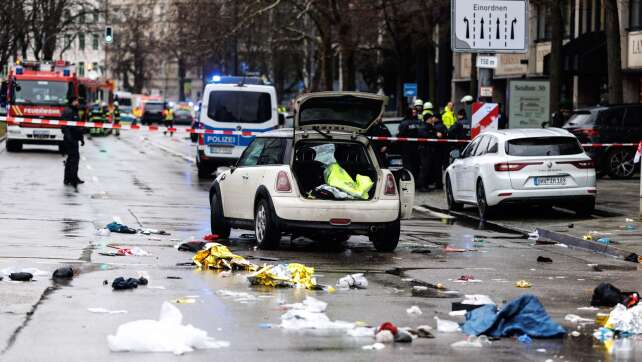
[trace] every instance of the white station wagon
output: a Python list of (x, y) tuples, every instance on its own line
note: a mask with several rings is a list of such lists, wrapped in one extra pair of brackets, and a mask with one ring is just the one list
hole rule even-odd
[[(283, 234), (307, 237), (325, 242), (342, 243), (352, 235), (367, 235), (378, 251), (394, 251), (400, 238), (400, 220), (411, 216), (414, 199), (414, 181), (411, 174), (404, 169), (394, 172), (381, 168), (365, 131), (382, 116), (385, 104), (385, 97), (372, 94), (349, 92), (319, 92), (297, 98), (295, 105), (294, 128), (276, 130), (257, 136), (243, 153), (235, 167), (228, 169), (221, 168), (210, 190), (212, 233), (228, 238), (231, 228), (254, 230), (259, 248), (277, 249)], [(355, 180), (357, 175), (366, 176), (375, 184), (359, 198), (346, 197), (340, 192), (328, 193), (324, 171), (332, 164), (337, 164)]]
[(481, 219), (485, 219), (494, 206), (510, 204), (533, 204), (556, 205), (571, 209), (583, 216), (588, 216), (594, 211), (596, 192), (596, 175), (593, 162), (583, 149), (575, 136), (565, 130), (556, 128), (544, 129), (515, 129), (487, 132), (476, 137), (464, 150), (460, 155), (453, 155), (456, 159), (447, 169), (444, 177), (446, 199), (450, 210), (460, 210), (464, 204), (476, 204)]

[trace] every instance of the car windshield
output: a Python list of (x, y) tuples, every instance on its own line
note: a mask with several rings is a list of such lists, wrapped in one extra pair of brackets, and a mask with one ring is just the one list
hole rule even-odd
[(189, 110), (185, 109), (178, 109), (175, 111), (175, 115), (178, 116), (186, 117), (191, 116), (191, 112)]
[(72, 96), (73, 89), (70, 85), (70, 83), (59, 81), (18, 80), (14, 89), (15, 90), (13, 99), (16, 104), (34, 104), (57, 105), (63, 105), (67, 104), (67, 100)]
[(131, 99), (127, 98), (118, 98), (119, 106), (131, 106), (132, 104)]
[(146, 111), (150, 111), (157, 112), (162, 111), (164, 108), (164, 104), (160, 103), (146, 103), (144, 108), (145, 108)]
[(564, 127), (579, 127), (592, 125), (594, 122), (594, 117), (590, 112), (586, 111), (581, 111), (573, 114), (565, 125)]
[(569, 155), (582, 154), (583, 150), (576, 138), (570, 137), (536, 137), (532, 138), (525, 138), (509, 140), (506, 144), (506, 154), (514, 156), (548, 156)]
[(270, 93), (260, 92), (234, 91), (214, 91), (209, 94), (208, 117), (218, 122), (235, 123), (262, 123), (268, 121), (272, 118), (272, 101)]

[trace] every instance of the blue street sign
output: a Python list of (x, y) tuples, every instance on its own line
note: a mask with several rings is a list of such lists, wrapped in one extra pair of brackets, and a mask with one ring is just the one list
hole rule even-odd
[(404, 90), (404, 96), (407, 97), (416, 97), (417, 93), (417, 84), (415, 83), (405, 83), (403, 84)]

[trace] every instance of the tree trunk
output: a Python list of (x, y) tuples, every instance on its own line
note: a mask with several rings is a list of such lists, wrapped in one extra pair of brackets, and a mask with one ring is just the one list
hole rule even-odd
[(182, 57), (178, 57), (178, 71), (179, 93), (179, 101), (185, 101), (186, 96), (185, 93), (186, 69), (185, 61)]
[(415, 75), (417, 86), (417, 98), (426, 101), (429, 94), (426, 78), (427, 69), (427, 51), (426, 47), (424, 43), (419, 43), (414, 49), (416, 53), (415, 55), (416, 71)]
[[(563, 6), (563, 2), (557, 2), (553, 1), (550, 5), (551, 9), (550, 13), (551, 29), (551, 48), (549, 68), (550, 90), (550, 109), (551, 113), (559, 112), (560, 108), (562, 79), (562, 41), (563, 35), (562, 12), (561, 6)], [(561, 127), (561, 124), (555, 124), (551, 123), (551, 126), (556, 127)]]
[(619, 18), (617, 6), (617, 0), (605, 0), (605, 21), (607, 56), (608, 80), (608, 100), (610, 104), (618, 104), (623, 103), (623, 84), (621, 58), (621, 50), (620, 37)]
[(53, 59), (56, 48), (56, 34), (54, 33), (50, 33), (52, 34), (47, 33), (44, 40), (43, 45), (42, 51), (43, 55), (43, 60), (46, 61), (52, 61)]
[[(437, 69), (435, 61), (436, 54), (436, 50), (434, 42), (430, 41), (427, 46), (427, 82), (427, 93), (425, 97), (424, 101), (429, 101), (433, 103), (436, 103), (436, 95), (437, 73)], [(436, 111), (439, 106), (438, 104), (433, 104)]]
[(322, 37), (322, 45), (320, 50), (321, 54), (320, 64), (321, 72), (321, 86), (322, 90), (327, 91), (333, 91), (333, 83), (334, 79), (333, 74), (333, 58), (332, 45), (331, 38), (327, 35)]

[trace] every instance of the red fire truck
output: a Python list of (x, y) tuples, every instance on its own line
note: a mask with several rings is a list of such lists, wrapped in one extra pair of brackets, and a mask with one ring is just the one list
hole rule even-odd
[(7, 107), (7, 136), (6, 145), (7, 151), (12, 152), (21, 151), (23, 144), (55, 145), (62, 146), (63, 136), (59, 125), (25, 123), (15, 122), (24, 119), (37, 119), (60, 120), (65, 106), (70, 98), (78, 95), (79, 82), (70, 64), (63, 61), (57, 61), (53, 63), (25, 62), (16, 63), (9, 72), (7, 81), (3, 82), (1, 94), (6, 99)]

